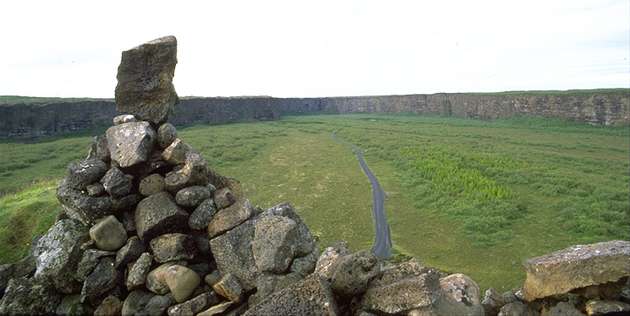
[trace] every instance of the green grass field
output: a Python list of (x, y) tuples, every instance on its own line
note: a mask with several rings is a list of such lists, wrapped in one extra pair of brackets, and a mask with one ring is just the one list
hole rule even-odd
[[(351, 151), (331, 138), (332, 130), (344, 139), (364, 148), (366, 160), (387, 193), (386, 207), (396, 254), (415, 256), (427, 264), (449, 271), (458, 271), (471, 275), (483, 288), (492, 287), (502, 290), (520, 286), (525, 275), (520, 265), (524, 259), (575, 244), (614, 239), (629, 239), (630, 209), (628, 195), (630, 147), (628, 127), (596, 127), (549, 119), (519, 118), (489, 122), (463, 119), (396, 115), (319, 115), (314, 116), (286, 117), (279, 121), (211, 126), (199, 125), (180, 129), (180, 136), (205, 156), (210, 166), (223, 174), (239, 179), (248, 197), (264, 208), (285, 201), (291, 201), (324, 246), (341, 239), (347, 240), (354, 249), (370, 248), (373, 237), (370, 185)], [(85, 155), (91, 137), (69, 136), (26, 144), (13, 142), (0, 143), (0, 236), (0, 262), (12, 261), (24, 254), (33, 235), (43, 232), (52, 221), (58, 208), (54, 195), (56, 181), (63, 176), (67, 163)]]

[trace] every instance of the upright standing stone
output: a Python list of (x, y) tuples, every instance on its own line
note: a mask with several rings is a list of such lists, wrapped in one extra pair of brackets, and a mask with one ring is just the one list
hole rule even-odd
[(133, 114), (141, 120), (145, 120), (157, 124), (166, 121), (175, 104), (179, 101), (172, 82), (177, 61), (177, 40), (173, 35), (157, 39), (123, 52), (117, 75), (118, 82), (115, 92), (115, 96), (118, 112)]

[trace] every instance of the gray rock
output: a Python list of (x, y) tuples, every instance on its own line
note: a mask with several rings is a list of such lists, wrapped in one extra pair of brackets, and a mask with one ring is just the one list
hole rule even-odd
[(101, 159), (87, 159), (82, 161), (74, 162), (69, 164), (66, 179), (67, 185), (74, 189), (83, 190), (89, 185), (98, 181), (104, 175), (107, 170), (107, 165)]
[(208, 234), (211, 239), (231, 229), (240, 224), (254, 215), (254, 210), (249, 201), (247, 200), (240, 200), (229, 207), (218, 211), (213, 217), (208, 226)]
[(189, 268), (179, 265), (173, 265), (166, 268), (164, 275), (164, 279), (170, 291), (177, 302), (181, 303), (187, 300), (193, 293), (195, 289), (200, 284), (201, 280), (198, 274)]
[(39, 239), (33, 249), (33, 254), (36, 261), (36, 269), (35, 276), (41, 278), (46, 278), (50, 279), (58, 290), (63, 293), (69, 294), (77, 290), (79, 286), (74, 277), (78, 262), (81, 258), (83, 251), (80, 246), (88, 240), (88, 233), (87, 227), (76, 221), (69, 219), (65, 219), (56, 222), (47, 232), (44, 236)]
[(149, 300), (144, 308), (141, 312), (136, 313), (136, 316), (160, 316), (165, 315), (169, 307), (176, 303), (171, 293), (166, 295), (158, 295), (154, 296)]
[(125, 212), (132, 211), (141, 200), (143, 198), (138, 194), (132, 194), (119, 198), (111, 198), (112, 204), (112, 211), (119, 214)]
[(187, 186), (198, 185), (208, 185), (208, 174), (207, 163), (199, 153), (192, 151), (186, 152), (186, 160), (182, 168), (168, 173), (165, 178), (165, 186), (168, 192), (176, 192)]
[(114, 125), (118, 125), (126, 123), (137, 122), (137, 120), (133, 115), (127, 114), (121, 114), (123, 115), (118, 115), (113, 118), (113, 123)]
[(586, 303), (585, 307), (587, 315), (591, 316), (610, 315), (626, 315), (630, 314), (630, 304), (623, 302), (618, 301), (602, 300), (591, 300)]
[(143, 290), (135, 290), (131, 291), (124, 301), (121, 312), (121, 316), (133, 316), (137, 314), (142, 312), (151, 299), (155, 296), (154, 294)]
[(132, 123), (126, 123), (110, 127), (106, 132), (107, 141), (112, 160), (118, 163), (119, 167), (126, 168), (148, 161), (156, 139), (156, 134), (149, 122), (134, 122)]
[(270, 295), (261, 302), (252, 307), (244, 314), (249, 316), (254, 315), (335, 315), (339, 314), (333, 295), (326, 281), (315, 275), (311, 275), (305, 279), (286, 288)]
[(194, 271), (199, 275), (203, 277), (210, 273), (212, 268), (208, 262), (201, 262), (193, 264), (187, 266)]
[(55, 312), (58, 315), (78, 316), (85, 315), (90, 315), (93, 313), (93, 309), (89, 305), (81, 303), (80, 299), (80, 295), (77, 294), (73, 295), (64, 296), (61, 302), (57, 308)]
[(186, 160), (186, 154), (192, 150), (192, 148), (180, 139), (176, 138), (164, 149), (161, 155), (161, 158), (168, 163), (172, 165), (177, 165), (184, 164)]
[(123, 303), (122, 303), (118, 297), (110, 295), (104, 299), (94, 312), (94, 316), (103, 316), (120, 315), (121, 313)]
[(252, 245), (252, 249), (257, 268), (261, 272), (271, 272), (279, 274), (285, 272), (289, 267), (296, 252), (297, 244), (297, 224), (291, 219), (286, 217), (273, 215), (263, 217), (256, 222), (254, 238)]
[(366, 290), (369, 282), (379, 274), (378, 264), (378, 260), (370, 251), (361, 251), (353, 254), (344, 256), (339, 259), (339, 263), (336, 266), (331, 279), (331, 289), (337, 294), (344, 297), (349, 297), (361, 294)]
[(205, 275), (204, 280), (204, 281), (207, 285), (212, 286), (216, 283), (221, 279), (221, 274), (219, 270), (215, 270), (210, 273)]
[(82, 258), (78, 264), (76, 275), (76, 280), (83, 282), (87, 277), (94, 269), (97, 265), (102, 257), (113, 256), (117, 254), (113, 252), (99, 250), (95, 249), (87, 249), (83, 254)]
[(524, 298), (529, 301), (554, 295), (566, 293), (574, 289), (616, 281), (624, 277), (630, 276), (630, 241), (623, 241), (619, 240), (585, 245), (577, 245), (539, 257), (527, 260), (524, 265), (527, 273), (523, 289)]
[(498, 316), (538, 316), (539, 313), (529, 308), (521, 302), (513, 302), (505, 305), (500, 309)]
[(190, 216), (188, 222), (189, 227), (194, 230), (201, 230), (207, 228), (212, 218), (217, 211), (216, 207), (213, 200), (209, 198), (205, 200), (199, 204)]
[(90, 237), (95, 243), (95, 244), (99, 249), (107, 251), (115, 251), (122, 247), (127, 242), (127, 233), (122, 224), (117, 220), (115, 216), (111, 215), (106, 217), (90, 228), (89, 233)]
[(125, 174), (116, 167), (113, 167), (108, 170), (100, 181), (107, 192), (114, 197), (122, 197), (127, 195), (131, 193), (132, 185), (132, 181), (133, 177)]
[(212, 287), (216, 293), (230, 301), (237, 303), (241, 300), (243, 292), (240, 283), (236, 277), (229, 273), (227, 273), (221, 277), (219, 281), (215, 282)]
[(256, 287), (257, 287), (255, 295), (250, 296), (248, 302), (250, 306), (252, 306), (258, 303), (271, 294), (286, 288), (291, 285), (301, 281), (305, 278), (301, 275), (296, 273), (291, 273), (283, 275), (279, 275), (270, 273), (262, 273), (257, 277), (256, 282)]
[(294, 209), (291, 205), (287, 203), (283, 203), (272, 207), (264, 211), (260, 217), (273, 215), (286, 217), (291, 219), (296, 222), (298, 233), (298, 241), (296, 252), (296, 256), (301, 257), (310, 254), (315, 248), (315, 240), (310, 232), (308, 227), (297, 214)]
[(474, 315), (483, 316), (485, 313), (483, 307), (481, 306), (480, 289), (476, 282), (469, 277), (463, 274), (452, 274), (440, 279), (440, 285), (442, 292), (449, 296), (451, 300), (458, 303), (462, 308), (466, 310), (466, 315)]
[(31, 254), (29, 254), (15, 263), (10, 264), (6, 264), (0, 265), (0, 297), (4, 292), (10, 279), (17, 278), (30, 275), (30, 274), (34, 273), (36, 268), (35, 259)]
[(103, 195), (105, 192), (105, 190), (102, 184), (98, 183), (93, 183), (95, 184), (91, 184), (86, 187), (86, 191), (89, 196), (94, 197)]
[(132, 290), (137, 288), (145, 284), (146, 279), (147, 275), (150, 271), (153, 260), (151, 254), (145, 252), (130, 266), (126, 282), (126, 286), (128, 290)]
[(128, 239), (125, 245), (116, 252), (115, 265), (117, 269), (123, 267), (139, 258), (141, 254), (145, 251), (145, 247), (143, 243), (139, 239), (136, 235)]
[(56, 292), (54, 286), (45, 280), (38, 278), (29, 278), (22, 277), (9, 280), (8, 284), (3, 297), (0, 301), (0, 315), (20, 315), (43, 314), (53, 314), (62, 298), (60, 294)]
[(567, 302), (560, 302), (548, 310), (543, 310), (541, 316), (584, 316), (584, 314), (577, 309), (571, 304)]
[(194, 315), (204, 310), (213, 305), (219, 304), (220, 300), (214, 292), (205, 292), (191, 299), (179, 304), (173, 306), (168, 309), (168, 316), (181, 316)]
[(106, 137), (103, 135), (93, 137), (92, 143), (87, 156), (86, 159), (97, 159), (101, 160), (105, 162), (110, 162), (110, 154), (108, 146)]
[(490, 288), (485, 291), (484, 297), (481, 303), (486, 315), (490, 316), (497, 315), (500, 309), (505, 303), (501, 294), (497, 292), (494, 288)]
[(168, 192), (160, 192), (143, 199), (137, 206), (135, 214), (135, 222), (138, 235), (142, 240), (149, 240), (158, 235), (174, 232), (182, 231), (187, 227), (188, 217), (188, 213), (177, 206)]
[(169, 146), (177, 137), (177, 133), (176, 129), (172, 124), (168, 123), (163, 123), (165, 124), (160, 125), (157, 132), (158, 144), (161, 148), (165, 148)]
[(215, 203), (218, 209), (222, 209), (228, 207), (234, 203), (235, 203), (237, 199), (234, 195), (229, 188), (224, 188), (217, 190), (214, 195), (214, 197)]
[(192, 233), (196, 233), (193, 236), (193, 237), (195, 241), (197, 249), (199, 250), (200, 255), (205, 256), (211, 256), (209, 241), (208, 237), (207, 236), (204, 232), (199, 233), (195, 232)]
[(157, 262), (162, 263), (172, 261), (193, 259), (198, 253), (195, 242), (192, 236), (179, 233), (171, 233), (167, 234), (161, 235), (151, 240), (150, 245), (151, 250)]
[(231, 302), (223, 302), (223, 303), (213, 306), (202, 312), (196, 315), (199, 316), (208, 316), (221, 315), (231, 307), (235, 303)]
[(115, 97), (118, 112), (132, 114), (142, 120), (146, 120), (156, 124), (166, 121), (174, 106), (179, 101), (172, 82), (177, 61), (177, 42), (175, 36), (168, 36), (151, 41), (123, 52), (117, 75), (118, 83), (115, 90)]
[(91, 197), (79, 190), (71, 188), (67, 183), (66, 179), (63, 179), (60, 184), (57, 190), (57, 197), (65, 213), (68, 217), (81, 222), (86, 225), (93, 225), (96, 221), (96, 220), (111, 214), (113, 210), (113, 206), (111, 198), (106, 196), (98, 197)]
[(210, 198), (212, 194), (211, 190), (206, 186), (192, 186), (179, 190), (175, 197), (176, 203), (184, 207), (194, 208), (201, 204), (205, 200)]
[(315, 269), (315, 273), (316, 273), (328, 280), (332, 279), (333, 274), (335, 270), (336, 265), (341, 257), (350, 254), (350, 251), (346, 242), (344, 240), (343, 242), (339, 242), (329, 247), (325, 248), (316, 263)]
[(136, 230), (135, 225), (135, 210), (131, 211), (127, 211), (122, 213), (122, 222), (123, 226), (129, 235), (135, 235)]
[(139, 191), (142, 195), (147, 196), (161, 192), (165, 190), (165, 186), (164, 179), (160, 174), (151, 174), (140, 181), (139, 187)]
[(165, 280), (165, 275), (168, 267), (178, 264), (185, 264), (185, 262), (168, 262), (170, 263), (165, 263), (161, 265), (149, 272), (146, 279), (146, 287), (152, 292), (161, 295), (163, 295), (169, 292), (168, 286)]
[(230, 273), (237, 277), (245, 291), (250, 291), (256, 287), (256, 280), (258, 273), (252, 253), (251, 246), (254, 236), (254, 220), (249, 220), (222, 235), (210, 240), (210, 247), (218, 268), (223, 273)]
[(306, 276), (314, 272), (317, 260), (318, 260), (319, 252), (316, 248), (310, 254), (299, 258), (294, 258), (290, 268), (291, 272), (297, 273), (303, 276)]
[(114, 259), (110, 257), (103, 257), (93, 271), (86, 279), (81, 290), (81, 301), (84, 302), (88, 301), (93, 305), (95, 305), (107, 295), (118, 284), (120, 276), (114, 265)]

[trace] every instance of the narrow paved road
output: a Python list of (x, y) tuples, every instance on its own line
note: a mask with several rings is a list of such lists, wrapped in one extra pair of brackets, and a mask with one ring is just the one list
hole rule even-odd
[(391, 246), (392, 246), (389, 226), (386, 218), (384, 204), (385, 194), (377, 179), (371, 171), (364, 160), (363, 151), (359, 147), (344, 140), (340, 139), (336, 136), (336, 130), (332, 134), (332, 138), (337, 141), (351, 147), (356, 156), (363, 171), (368, 178), (371, 184), (373, 200), (372, 211), (375, 227), (375, 239), (372, 251), (378, 258), (389, 258), (391, 255)]

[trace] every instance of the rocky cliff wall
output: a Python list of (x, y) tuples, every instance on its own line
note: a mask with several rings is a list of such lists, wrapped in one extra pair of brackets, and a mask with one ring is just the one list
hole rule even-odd
[[(181, 100), (171, 120), (176, 126), (198, 123), (217, 124), (231, 122), (259, 120), (274, 120), (285, 114), (326, 113), (407, 113), (450, 116), (483, 119), (507, 118), (516, 115), (530, 115), (565, 119), (599, 125), (621, 125), (630, 124), (630, 94), (622, 92), (607, 92), (603, 93), (496, 95), (472, 94), (460, 93), (450, 94), (370, 96), (350, 97), (302, 98), (245, 97), (231, 98), (190, 98)], [(110, 125), (110, 118), (116, 114), (114, 101), (85, 101), (83, 102), (59, 102), (44, 104), (21, 104), (0, 106), (0, 138), (29, 138), (55, 135)]]

